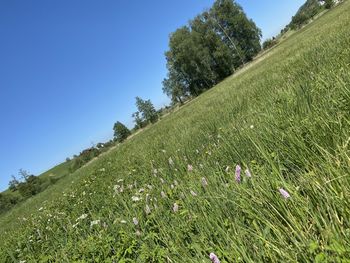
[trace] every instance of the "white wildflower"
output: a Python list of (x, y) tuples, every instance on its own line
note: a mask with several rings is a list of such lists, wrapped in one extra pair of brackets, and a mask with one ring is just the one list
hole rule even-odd
[(76, 219), (76, 221), (85, 219), (85, 217), (86, 219), (88, 215), (86, 214), (82, 214), (81, 216)]
[(150, 207), (146, 204), (145, 210), (146, 214), (150, 214), (151, 212), (151, 211)]
[(204, 188), (205, 187), (209, 184), (208, 183), (205, 177), (202, 177), (201, 181)]
[(190, 190), (191, 195), (193, 196), (197, 196), (197, 193), (192, 190)]
[(245, 175), (250, 178), (251, 177), (251, 173), (250, 173), (249, 169), (246, 169), (245, 171)]
[(132, 201), (136, 202), (141, 200), (141, 198), (137, 196), (132, 196), (131, 200), (132, 198)]
[(174, 203), (173, 206), (173, 212), (176, 213), (178, 211), (179, 207), (177, 203)]
[(91, 227), (95, 225), (96, 225), (100, 224), (100, 220), (99, 219), (97, 220), (91, 221), (90, 226)]
[(170, 165), (174, 165), (174, 163), (171, 157), (170, 156), (168, 160), (169, 164)]

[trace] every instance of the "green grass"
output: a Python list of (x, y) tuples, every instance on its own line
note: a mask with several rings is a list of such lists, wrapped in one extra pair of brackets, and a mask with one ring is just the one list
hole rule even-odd
[(70, 161), (66, 161), (41, 174), (38, 176), (47, 177), (52, 177), (56, 178), (63, 177), (69, 174), (70, 172), (69, 170), (71, 163)]
[[(293, 35), (255, 62), (154, 125), (133, 137), (109, 153), (58, 182), (47, 191), (40, 194), (0, 218), (0, 262), (24, 261), (36, 262), (210, 262), (208, 255), (212, 251), (224, 262), (349, 262), (350, 254), (350, 48), (350, 2), (346, 1)], [(242, 165), (242, 183), (235, 182), (234, 168), (238, 164)], [(284, 200), (278, 188), (285, 188), (292, 196)], [(243, 174), (247, 167), (253, 176), (249, 179)], [(174, 203), (178, 204), (180, 210), (173, 212)], [(203, 187), (202, 177), (207, 179), (208, 185)], [(193, 165), (193, 171), (187, 171), (187, 164)], [(116, 185), (123, 187), (123, 192), (117, 191)], [(134, 216), (139, 222), (136, 227), (133, 223)], [(140, 201), (132, 201), (133, 196), (139, 197)], [(160, 197), (163, 190), (167, 198)], [(169, 164), (169, 157), (175, 164)], [(198, 194), (194, 197), (191, 190)]]
[[(57, 182), (57, 181), (70, 174), (70, 171), (71, 161), (69, 161), (57, 165), (49, 170), (37, 176), (41, 178), (41, 183), (40, 185), (41, 189), (45, 190), (53, 184)], [(13, 206), (17, 206), (21, 203), (22, 203), (28, 199), (28, 197), (23, 197), (20, 192), (19, 190), (13, 191), (9, 189), (8, 189), (4, 191), (1, 193), (11, 198), (17, 198), (17, 203)], [(3, 211), (0, 215), (0, 219), (2, 215), (6, 213), (8, 213), (14, 208), (10, 208), (9, 211)]]
[[(46, 179), (51, 177), (53, 179), (57, 179), (57, 180), (62, 178), (70, 173), (69, 168), (71, 164), (70, 160), (69, 162), (64, 162), (60, 164), (59, 164), (45, 172), (39, 175), (38, 176), (45, 180)], [(11, 191), (8, 189), (3, 192), (4, 193), (9, 194)]]

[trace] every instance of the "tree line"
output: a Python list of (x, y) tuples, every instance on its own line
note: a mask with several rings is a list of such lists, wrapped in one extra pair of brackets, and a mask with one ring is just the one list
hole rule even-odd
[(291, 21), (285, 28), (285, 29), (281, 31), (284, 32), (288, 30), (289, 29), (293, 29), (293, 30), (301, 28), (302, 26), (306, 24), (313, 18), (318, 14), (325, 9), (331, 9), (334, 5), (335, 4), (334, 0), (307, 0), (298, 10), (296, 14), (292, 17)]
[(158, 112), (150, 100), (144, 100), (139, 97), (136, 97), (136, 103), (137, 111), (131, 115), (134, 119), (135, 126), (131, 131), (122, 123), (118, 121), (114, 124), (113, 128), (114, 132), (114, 139), (120, 143), (124, 141), (131, 134), (139, 129), (143, 128), (149, 124), (154, 123), (158, 121), (159, 117), (162, 113), (163, 110), (161, 108)]

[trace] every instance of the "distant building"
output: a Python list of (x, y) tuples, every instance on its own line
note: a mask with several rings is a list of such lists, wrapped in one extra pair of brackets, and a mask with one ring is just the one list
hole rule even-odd
[[(318, 2), (320, 6), (326, 5), (324, 4), (326, 3), (325, 0), (319, 0)], [(336, 5), (342, 2), (344, 0), (333, 0), (334, 5)]]

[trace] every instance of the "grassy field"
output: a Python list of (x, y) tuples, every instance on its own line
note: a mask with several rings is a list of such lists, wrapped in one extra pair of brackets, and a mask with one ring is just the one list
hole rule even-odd
[[(240, 73), (234, 75), (103, 156), (53, 185), (50, 189), (30, 199), (0, 218), (0, 262), (210, 262), (209, 253), (215, 253), (222, 262), (350, 262), (350, 46), (350, 2), (346, 1), (290, 37)], [(236, 171), (236, 164), (241, 166), (240, 177)]]

